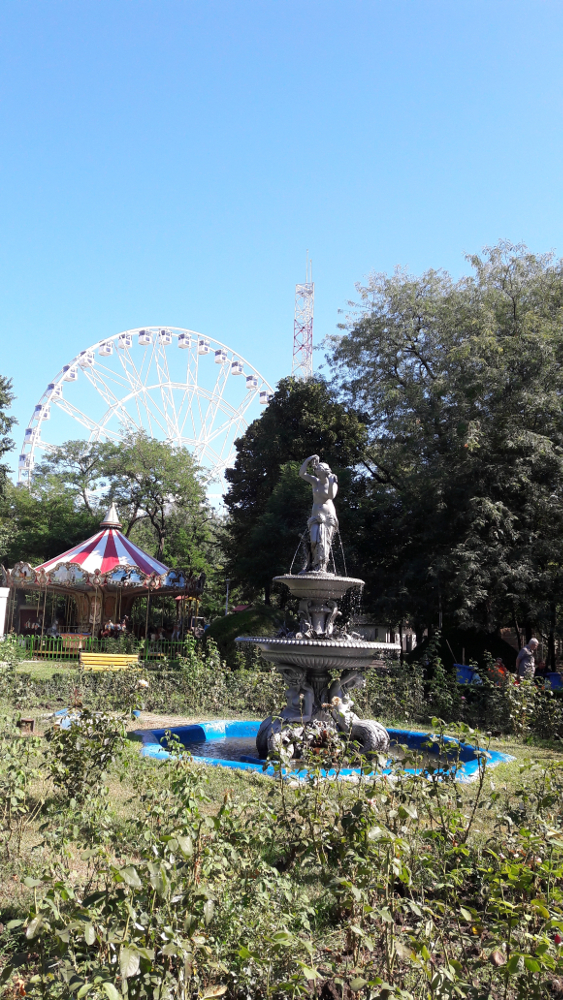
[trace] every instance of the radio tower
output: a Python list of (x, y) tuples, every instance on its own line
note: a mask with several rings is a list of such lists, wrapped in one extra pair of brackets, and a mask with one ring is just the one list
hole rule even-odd
[(314, 300), (314, 284), (312, 280), (312, 262), (308, 257), (307, 250), (306, 277), (306, 283), (296, 285), (295, 300), (294, 330), (292, 375), (298, 378), (305, 379), (313, 378), (313, 322)]

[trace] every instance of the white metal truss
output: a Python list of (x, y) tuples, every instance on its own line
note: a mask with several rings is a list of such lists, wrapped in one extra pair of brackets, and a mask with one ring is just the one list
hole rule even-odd
[(296, 377), (305, 379), (313, 377), (313, 324), (314, 302), (314, 282), (308, 281), (305, 283), (296, 285), (292, 374)]
[[(268, 402), (272, 389), (252, 365), (226, 345), (193, 331), (170, 327), (143, 327), (106, 337), (78, 355), (58, 373), (43, 394), (26, 429), (19, 459), (18, 482), (29, 484), (39, 449), (49, 453), (55, 445), (48, 440), (46, 419), (55, 408), (84, 429), (82, 433), (88, 441), (118, 440), (124, 432), (144, 430), (148, 435), (190, 449), (209, 484), (217, 481), (234, 460), (234, 442), (247, 426), (245, 414), (257, 401)], [(93, 393), (80, 388), (82, 383), (90, 387)], [(68, 439), (74, 435), (69, 427)]]

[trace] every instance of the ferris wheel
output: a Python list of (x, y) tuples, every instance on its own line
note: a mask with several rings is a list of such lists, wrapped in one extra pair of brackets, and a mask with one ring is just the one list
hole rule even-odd
[[(62, 369), (48, 386), (36, 406), (26, 429), (18, 463), (18, 482), (29, 484), (39, 451), (47, 452), (71, 437), (83, 437), (88, 441), (118, 441), (123, 433), (145, 431), (148, 435), (189, 449), (208, 483), (217, 482), (234, 460), (234, 442), (247, 426), (247, 419), (258, 415), (258, 405), (267, 405), (272, 395), (271, 387), (255, 368), (239, 354), (220, 342), (190, 330), (172, 327), (145, 327), (114, 334), (84, 350)], [(76, 432), (69, 428), (69, 421), (76, 423)]]

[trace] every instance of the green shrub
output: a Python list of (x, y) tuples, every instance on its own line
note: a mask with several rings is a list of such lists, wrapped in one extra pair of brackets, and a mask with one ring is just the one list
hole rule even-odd
[(123, 717), (117, 718), (98, 712), (94, 713), (82, 708), (66, 729), (55, 724), (45, 733), (48, 745), (47, 764), (55, 787), (64, 799), (80, 801), (87, 795), (100, 795), (105, 775), (125, 744), (126, 732)]
[[(0, 976), (9, 994), (54, 1000), (64, 997), (143, 1000), (170, 997), (189, 1000), (253, 998), (358, 996), (359, 1000), (452, 1000), (457, 999), (548, 1000), (563, 966), (560, 943), (563, 936), (563, 763), (522, 765), (514, 790), (489, 788), (482, 755), (478, 779), (469, 790), (434, 771), (424, 778), (404, 774), (398, 762), (391, 782), (383, 778), (380, 761), (366, 766), (357, 786), (320, 779), (327, 762), (321, 749), (309, 762), (308, 780), (288, 783), (278, 767), (278, 779), (267, 784), (241, 778), (240, 794), (229, 790), (212, 802), (210, 770), (194, 764), (186, 753), (176, 752), (165, 767), (144, 762), (127, 776), (135, 811), (125, 836), (98, 812), (107, 832), (96, 841), (93, 823), (71, 803), (47, 814), (49, 851), (22, 880), (29, 891), (28, 910), (7, 921), (4, 946), (12, 957)], [(476, 746), (482, 738), (463, 724), (457, 735)], [(90, 760), (91, 745), (75, 741), (73, 751)], [(435, 717), (431, 723), (439, 745), (443, 738), (443, 724)]]

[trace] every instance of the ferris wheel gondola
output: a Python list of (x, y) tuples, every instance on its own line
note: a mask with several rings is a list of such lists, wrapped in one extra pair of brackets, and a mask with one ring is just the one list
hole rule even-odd
[[(194, 331), (171, 327), (145, 327), (114, 334), (81, 351), (50, 383), (35, 407), (25, 433), (18, 464), (18, 481), (28, 485), (40, 453), (47, 453), (64, 440), (82, 436), (88, 441), (118, 441), (123, 433), (139, 431), (190, 450), (208, 483), (217, 482), (234, 460), (234, 442), (246, 428), (248, 419), (258, 414), (260, 405), (267, 405), (272, 395), (271, 388), (255, 367), (226, 345)], [(45, 429), (45, 421), (50, 421), (48, 434)]]

